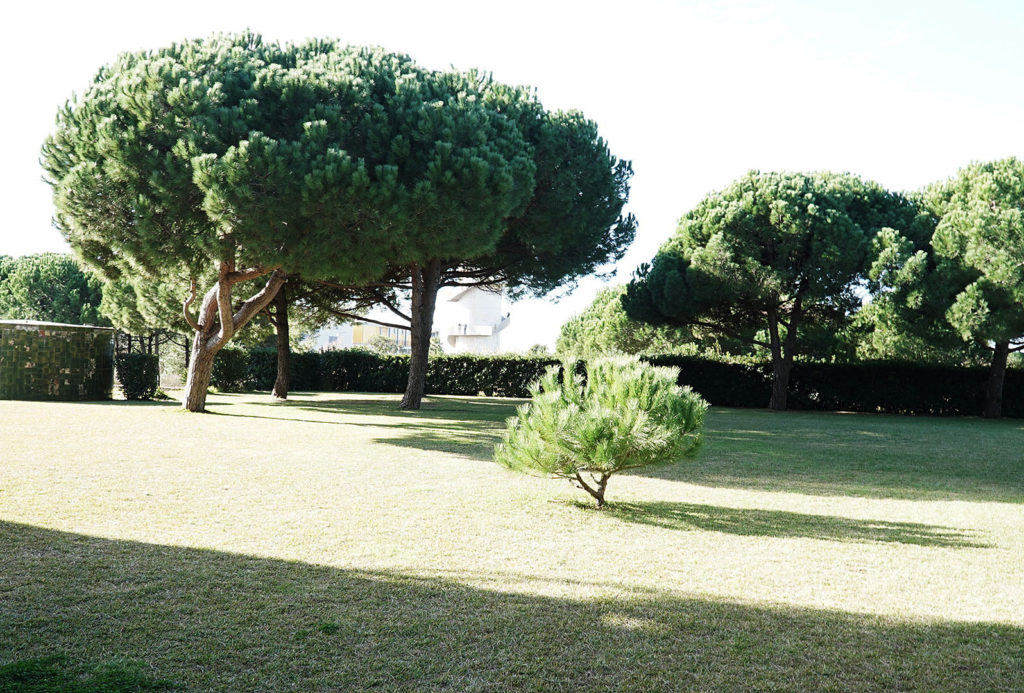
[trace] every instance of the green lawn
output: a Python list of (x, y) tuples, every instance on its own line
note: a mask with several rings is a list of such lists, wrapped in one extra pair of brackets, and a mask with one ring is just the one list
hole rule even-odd
[(513, 401), (483, 398), (430, 398), (418, 414), (397, 411), (397, 395), (315, 394), (275, 404), (265, 395), (211, 395), (209, 415), (187, 415), (174, 404), (0, 403), (0, 692), (67, 690), (311, 691), (316, 690), (971, 690), (1024, 690), (1024, 422), (712, 409), (705, 449), (696, 461), (611, 480), (608, 511), (591, 510), (588, 497), (563, 482), (512, 475), (489, 460)]

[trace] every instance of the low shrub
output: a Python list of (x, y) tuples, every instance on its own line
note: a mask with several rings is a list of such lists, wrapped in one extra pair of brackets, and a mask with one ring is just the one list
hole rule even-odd
[(123, 353), (115, 355), (115, 370), (125, 398), (129, 400), (151, 400), (159, 387), (159, 359), (155, 354)]
[(315, 355), (320, 358), (320, 379), (323, 389), (334, 391), (359, 391), (395, 393), (404, 391), (408, 377), (409, 357), (404, 355), (382, 354), (363, 349), (349, 349), (347, 350), (328, 351)]
[(690, 389), (678, 386), (678, 368), (653, 366), (631, 358), (598, 358), (588, 363), (586, 379), (569, 364), (548, 368), (544, 375), (530, 387), (531, 401), (519, 407), (516, 417), (510, 418), (503, 442), (496, 447), (495, 460), (514, 470), (566, 479), (595, 498), (600, 509), (605, 503), (605, 492), (610, 476), (625, 470), (674, 462), (695, 456), (701, 445), (707, 403)]

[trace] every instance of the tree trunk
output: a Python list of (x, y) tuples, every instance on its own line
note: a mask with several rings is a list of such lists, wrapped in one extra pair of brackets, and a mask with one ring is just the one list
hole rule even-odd
[(794, 358), (797, 348), (797, 335), (802, 316), (802, 299), (803, 289), (799, 288), (796, 293), (786, 328), (785, 341), (781, 341), (779, 327), (781, 322), (777, 309), (770, 310), (768, 316), (771, 347), (773, 362), (773, 372), (772, 393), (768, 408), (775, 410), (783, 410), (787, 409), (788, 387)]
[[(792, 362), (792, 352), (785, 353), (782, 344), (779, 331), (778, 315), (774, 310), (769, 312), (769, 331), (773, 370), (772, 387), (771, 397), (768, 405), (770, 409), (780, 411), (787, 409), (788, 385)], [(789, 334), (787, 334), (787, 343), (789, 340)]]
[(996, 342), (989, 374), (984, 390), (983, 417), (988, 418), (1000, 418), (1004, 383), (1010, 346), (1009, 341)]
[(781, 411), (787, 409), (788, 393), (788, 384), (791, 367), (782, 360), (773, 361), (773, 375), (771, 396), (769, 404), (769, 409)]
[(192, 412), (200, 412), (205, 411), (205, 404), (212, 373), (214, 358), (219, 349), (215, 350), (207, 346), (207, 335), (201, 332), (196, 332), (193, 342), (184, 391), (183, 407)]
[(425, 382), (428, 363), (431, 332), (441, 274), (441, 260), (433, 259), (423, 266), (413, 266), (411, 273), (412, 284), (411, 301), (411, 350), (409, 376), (406, 390), (400, 405), (402, 409), (419, 409), (425, 390)]
[(288, 306), (286, 292), (286, 284), (282, 284), (273, 301), (275, 309), (274, 322), (276, 332), (277, 364), (277, 376), (271, 393), (274, 397), (282, 400), (287, 399), (290, 385), (290, 339), (288, 317)]
[(183, 399), (183, 408), (193, 412), (204, 412), (207, 392), (212, 374), (214, 357), (245, 324), (268, 305), (284, 282), (284, 275), (278, 270), (272, 270), (266, 284), (261, 290), (248, 299), (234, 312), (232, 302), (232, 288), (234, 284), (266, 275), (268, 271), (259, 267), (236, 272), (232, 262), (221, 262), (218, 281), (204, 296), (197, 321), (187, 312), (195, 294), (193, 281), (192, 293), (183, 306), (186, 319), (195, 331)]
[(575, 477), (576, 486), (584, 490), (597, 500), (597, 509), (603, 509), (605, 506), (605, 493), (610, 474), (603, 474), (596, 482), (593, 486), (586, 482), (580, 472), (576, 472)]

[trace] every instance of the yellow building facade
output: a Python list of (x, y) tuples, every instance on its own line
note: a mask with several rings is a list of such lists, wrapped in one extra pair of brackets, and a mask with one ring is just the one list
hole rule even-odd
[(403, 352), (409, 351), (411, 347), (411, 336), (409, 330), (364, 323), (355, 323), (352, 327), (352, 347), (368, 347), (378, 338), (384, 338), (394, 343)]

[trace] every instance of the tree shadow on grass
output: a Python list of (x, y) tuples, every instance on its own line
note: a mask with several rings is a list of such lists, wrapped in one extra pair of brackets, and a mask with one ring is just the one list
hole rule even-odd
[(282, 416), (278, 417), (210, 410), (207, 415), (302, 423), (333, 425), (364, 425), (379, 429), (394, 429), (398, 435), (374, 438), (374, 443), (421, 450), (453, 453), (481, 461), (493, 460), (494, 447), (501, 439), (504, 426), (493, 422), (481, 421), (470, 424), (460, 420), (445, 424), (446, 419), (409, 419), (400, 423), (356, 422), (349, 420), (305, 419)]
[(399, 408), (400, 395), (361, 396), (353, 392), (353, 396), (330, 399), (304, 400), (290, 400), (282, 402), (252, 402), (264, 406), (285, 406), (318, 412), (326, 412), (360, 416), (382, 416), (409, 419), (429, 419), (434, 418), (467, 421), (486, 421), (501, 422), (515, 414), (515, 407), (523, 400), (478, 397), (466, 398), (451, 396), (427, 396), (418, 410), (404, 410)]
[[(514, 404), (507, 400), (487, 401), (480, 398), (461, 399), (452, 397), (436, 398), (424, 403), (424, 408), (417, 411), (397, 410), (397, 396), (389, 398), (344, 398), (321, 401), (291, 400), (272, 402), (218, 402), (206, 413), (221, 416), (306, 423), (343, 425), (365, 425), (383, 429), (393, 429), (397, 435), (376, 438), (372, 442), (428, 451), (449, 452), (483, 461), (492, 460), (494, 447), (500, 441), (506, 418), (514, 413)], [(234, 404), (258, 404), (268, 408), (256, 411), (288, 410), (277, 416), (240, 411), (234, 408)], [(289, 413), (299, 411), (324, 415), (322, 419), (296, 418)]]
[(208, 408), (203, 414), (214, 416), (221, 416), (226, 417), (273, 421), (320, 424), (335, 425), (352, 425), (354, 422), (348, 421), (317, 419), (305, 419), (288, 416), (266, 416), (248, 413), (237, 413)]
[[(652, 591), (619, 591), (595, 600), (486, 589), (461, 584), (454, 578), (419, 577), (395, 572), (350, 570), (212, 551), (96, 538), (11, 523), (0, 523), (0, 624), (0, 665), (62, 656), (73, 667), (92, 669), (102, 660), (132, 661), (149, 680), (171, 680), (177, 689), (193, 691), (381, 690), (544, 691), (837, 690), (972, 691), (1024, 689), (1024, 669), (1020, 665), (1024, 629), (1004, 624), (910, 621), (805, 608), (747, 605)], [(0, 691), (12, 685), (0, 678)]]
[(850, 542), (886, 542), (945, 548), (986, 548), (990, 545), (978, 541), (972, 533), (955, 528), (916, 523), (855, 519), (833, 516), (804, 514), (785, 511), (732, 508), (698, 504), (671, 502), (629, 502), (610, 504), (606, 510), (609, 514), (624, 521), (677, 530), (703, 530), (746, 536), (791, 537)]
[(89, 665), (71, 663), (66, 656), (50, 656), (16, 661), (0, 666), (0, 693), (37, 693), (142, 693), (146, 691), (166, 691), (174, 688), (171, 682), (152, 678), (135, 663), (112, 661)]
[(502, 438), (503, 427), (497, 427), (481, 430), (476, 430), (461, 426), (444, 427), (435, 425), (421, 426), (412, 426), (407, 423), (392, 425), (404, 431), (413, 431), (405, 435), (394, 437), (385, 437), (375, 438), (372, 442), (377, 443), (421, 450), (452, 453), (480, 461), (489, 461), (493, 459), (495, 446)]
[(60, 401), (38, 400), (19, 400), (34, 403), (44, 403), (53, 407), (70, 405), (77, 406), (118, 407), (181, 407), (181, 402), (174, 400), (136, 400), (113, 399), (109, 400)]

